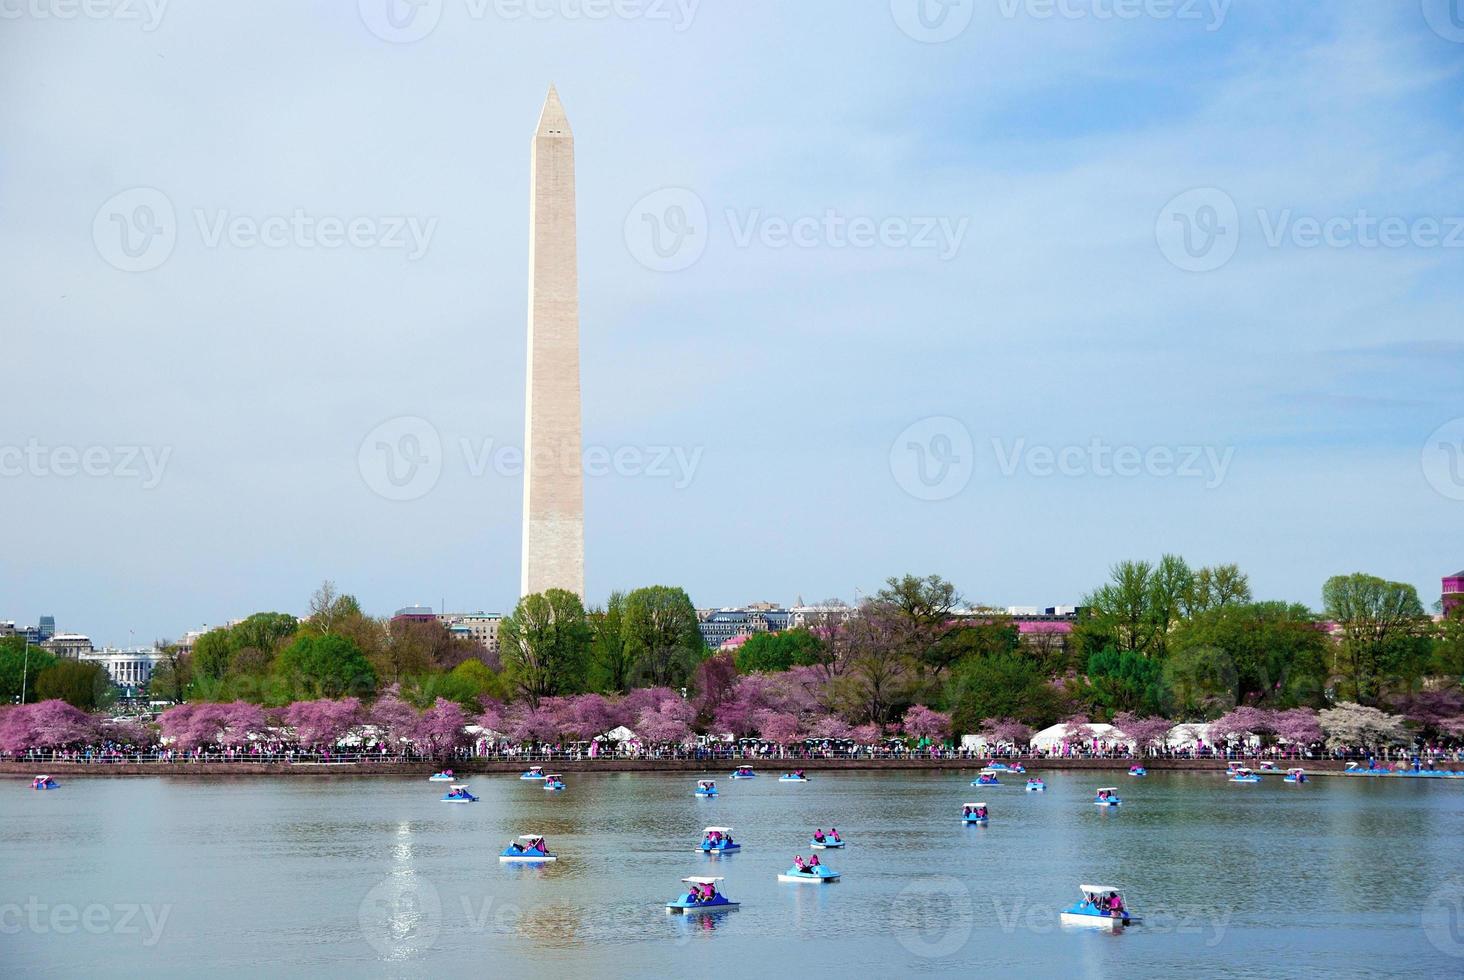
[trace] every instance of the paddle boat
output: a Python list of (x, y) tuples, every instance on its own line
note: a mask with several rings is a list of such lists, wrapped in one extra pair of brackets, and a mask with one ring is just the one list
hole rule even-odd
[(694, 795), (698, 797), (714, 797), (718, 795), (717, 789), (713, 780), (699, 780)]
[(799, 769), (792, 772), (786, 773), (779, 777), (779, 782), (804, 782), (808, 781), (806, 776), (803, 770)]
[(976, 779), (972, 781), (971, 785), (976, 786), (1001, 785), (996, 771), (988, 767), (981, 770)]
[(1004, 763), (996, 761), (991, 761), (984, 768), (999, 772), (1004, 772), (1008, 771), (1008, 766)]
[(1125, 905), (1117, 888), (1084, 884), (1080, 886), (1083, 899), (1061, 912), (1060, 921), (1065, 925), (1092, 927), (1113, 931), (1136, 922)]
[(1026, 780), (1025, 790), (1028, 792), (1044, 792), (1047, 788), (1045, 782), (1039, 777), (1033, 777)]
[(1121, 805), (1122, 801), (1118, 795), (1117, 787), (1104, 787), (1097, 790), (1093, 803), (1096, 805), (1110, 807)]
[(456, 778), (453, 771), (449, 769), (434, 774), (428, 777), (428, 781), (433, 782), (451, 782)]
[(471, 794), (466, 784), (450, 784), (448, 793), (441, 798), (441, 802), (454, 803), (464, 803), (477, 802), (479, 798), (475, 795)]
[(1290, 783), (1305, 783), (1309, 781), (1304, 769), (1300, 768), (1289, 768), (1283, 778), (1283, 782)]
[(542, 783), (544, 790), (565, 790), (565, 785), (561, 774), (548, 774), (543, 777)]
[(736, 909), (740, 906), (739, 902), (731, 901), (717, 891), (716, 883), (723, 881), (723, 877), (706, 877), (694, 876), (681, 879), (690, 886), (687, 892), (668, 902), (666, 906), (668, 912), (684, 914), (695, 914)]
[(59, 788), (59, 783), (53, 778), (48, 775), (36, 775), (31, 785), (31, 789), (36, 790), (51, 790)]
[(1262, 777), (1248, 768), (1244, 767), (1239, 767), (1231, 773), (1229, 781), (1235, 783), (1258, 783), (1262, 782)]
[(1264, 772), (1272, 772), (1279, 771), (1275, 762), (1270, 760), (1263, 760), (1258, 765), (1258, 769)]
[(704, 831), (704, 839), (697, 849), (706, 853), (730, 853), (739, 851), (741, 847), (731, 836), (733, 828), (729, 827), (707, 827)]
[(557, 861), (557, 856), (547, 850), (547, 843), (543, 835), (521, 835), (517, 840), (510, 843), (500, 854), (500, 862), (529, 862), (540, 863)]
[(1234, 772), (1237, 769), (1241, 767), (1241, 763), (1238, 761), (1227, 761), (1226, 769), (1227, 775)]
[(988, 823), (989, 816), (987, 804), (983, 802), (967, 803), (963, 805), (963, 823), (968, 824), (984, 825)]
[(742, 779), (757, 778), (757, 775), (751, 766), (743, 765), (738, 767), (732, 774), (732, 778), (737, 779)]
[(1143, 777), (1147, 776), (1147, 768), (1141, 765), (1134, 765), (1129, 768), (1128, 773), (1131, 777)]
[(535, 765), (521, 774), (519, 778), (523, 780), (527, 780), (542, 781), (545, 775), (543, 771), (543, 767)]
[(795, 857), (794, 866), (779, 874), (776, 879), (780, 882), (814, 883), (823, 884), (832, 882), (840, 879), (840, 873), (829, 869), (820, 863), (818, 858), (815, 854), (805, 863), (800, 855)]
[(810, 841), (810, 846), (815, 849), (841, 849), (845, 847), (846, 843), (839, 834), (835, 827), (826, 836), (819, 827)]

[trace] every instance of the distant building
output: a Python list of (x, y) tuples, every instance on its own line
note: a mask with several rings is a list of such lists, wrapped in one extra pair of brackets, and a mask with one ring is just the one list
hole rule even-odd
[(438, 614), (435, 618), (447, 628), (453, 635), (474, 641), (483, 647), (488, 653), (496, 655), (499, 651), (499, 628), (503, 618), (502, 614), (488, 614), (480, 611), (475, 613)]
[(146, 687), (157, 664), (162, 658), (162, 654), (151, 648), (120, 650), (104, 649), (81, 654), (78, 658), (84, 662), (98, 663), (106, 670), (113, 683), (120, 689), (136, 691)]
[(40, 644), (43, 649), (59, 657), (78, 658), (83, 654), (93, 652), (93, 645), (91, 640), (87, 635), (71, 633), (61, 633), (52, 636)]
[(1454, 609), (1464, 605), (1464, 571), (1460, 571), (1451, 576), (1445, 577), (1442, 582), (1442, 607), (1444, 615), (1447, 616), (1452, 613)]
[(0, 638), (15, 636), (17, 632), (14, 621), (0, 621)]
[(402, 608), (396, 611), (391, 619), (391, 623), (406, 622), (435, 622), (439, 619), (433, 608), (416, 605)]
[(28, 642), (34, 645), (41, 645), (56, 635), (55, 620), (53, 616), (41, 616), (36, 626), (25, 627), (21, 632), (26, 638)]
[(698, 627), (706, 644), (713, 649), (718, 649), (735, 637), (744, 637), (759, 633), (778, 632), (792, 627), (793, 613), (770, 603), (757, 603), (746, 607), (698, 610)]

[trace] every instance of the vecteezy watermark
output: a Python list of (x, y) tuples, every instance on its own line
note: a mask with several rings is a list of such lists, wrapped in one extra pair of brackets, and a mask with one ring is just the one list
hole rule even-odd
[[(522, 447), (490, 438), (459, 437), (448, 453), (438, 430), (430, 421), (414, 416), (401, 416), (384, 421), (365, 436), (358, 449), (358, 469), (368, 489), (391, 501), (408, 501), (423, 498), (436, 487), (449, 456), (455, 455), (465, 473), (472, 478), (496, 477), (522, 478), (526, 464)], [(692, 483), (705, 453), (705, 446), (625, 445), (613, 446), (584, 445), (578, 453), (563, 454), (546, 451), (539, 457), (543, 466), (556, 467), (568, 475), (577, 473), (589, 478), (643, 478), (669, 481), (674, 489), (683, 490)]]
[(114, 446), (43, 445), (37, 438), (31, 438), (23, 445), (0, 445), (0, 478), (109, 478), (139, 481), (142, 489), (151, 490), (160, 485), (173, 450), (171, 446), (118, 445)]
[(441, 928), (443, 914), (440, 894), (432, 882), (415, 874), (405, 873), (387, 877), (373, 887), (362, 900), (358, 908), (358, 922), (362, 935), (370, 946), (383, 956), (393, 960), (407, 959), (423, 954), (435, 944)]
[[(643, 21), (668, 24), (677, 33), (687, 30), (693, 22), (700, 0), (457, 0), (452, 7), (461, 6), (462, 11), (471, 22), (492, 19), (509, 23), (527, 21), (591, 22), (613, 20)], [(436, 29), (444, 13), (444, 0), (358, 0), (358, 9), (363, 23), (372, 34), (388, 43), (407, 44), (422, 40)]]
[(964, 32), (973, 20), (976, 0), (890, 0), (891, 14), (898, 28), (910, 38), (919, 42), (932, 44), (950, 41)]
[[(1362, 207), (1348, 214), (1318, 215), (1298, 212), (1295, 208), (1256, 208), (1254, 214), (1260, 242), (1267, 248), (1392, 250), (1464, 248), (1464, 215), (1428, 216), (1377, 215)], [(1242, 236), (1242, 215), (1233, 198), (1220, 188), (1208, 187), (1188, 190), (1171, 199), (1160, 212), (1154, 229), (1161, 254), (1172, 264), (1185, 271), (1208, 272), (1224, 266), (1235, 254)]]
[(1445, 40), (1456, 43), (1464, 43), (1464, 0), (1421, 0), (1422, 13), (1427, 24), (1437, 35)]
[(80, 19), (100, 21), (137, 22), (143, 32), (157, 31), (170, 0), (0, 0), (0, 20), (18, 20), (22, 19), (70, 21)]
[[(191, 216), (200, 244), (207, 248), (333, 250), (347, 247), (362, 250), (403, 251), (408, 261), (417, 261), (426, 255), (439, 219), (412, 215), (318, 215), (298, 206), (287, 213), (260, 215), (236, 213), (228, 209), (192, 208)], [(115, 268), (128, 272), (143, 272), (158, 268), (172, 255), (179, 236), (179, 221), (172, 201), (164, 192), (152, 187), (134, 187), (118, 193), (102, 204), (93, 219), (93, 240), (100, 256)]]
[(879, 218), (866, 215), (845, 215), (830, 207), (821, 214), (788, 216), (764, 213), (760, 208), (738, 210), (729, 207), (725, 213), (734, 246), (745, 249), (754, 244), (770, 249), (796, 248), (803, 249), (827, 248), (933, 250), (941, 261), (949, 261), (958, 253), (970, 224), (969, 216), (890, 216)]
[(955, 954), (969, 942), (974, 926), (974, 903), (967, 885), (954, 877), (936, 876), (915, 879), (903, 887), (895, 898), (890, 911), (889, 921), (901, 946), (914, 955), (923, 959), (941, 958)]
[(15, 935), (24, 932), (40, 935), (73, 935), (79, 933), (95, 935), (142, 936), (141, 945), (151, 948), (159, 942), (173, 908), (172, 904), (155, 905), (143, 903), (92, 903), (82, 906), (65, 903), (46, 904), (33, 895), (24, 902), (0, 903), (0, 934)]
[[(1170, 934), (1203, 937), (1205, 946), (1211, 949), (1223, 942), (1234, 909), (1221, 907), (1146, 905), (1140, 914), (1144, 934)], [(1060, 913), (1050, 905), (1031, 901), (1020, 897), (1008, 900), (993, 897), (991, 901), (995, 919), (1001, 931), (1009, 935), (1022, 932), (1043, 936), (1057, 931), (1061, 926)]]
[(1226, 264), (1239, 246), (1239, 212), (1233, 199), (1225, 191), (1212, 187), (1203, 187), (1186, 191), (1172, 198), (1159, 213), (1155, 225), (1156, 241), (1161, 252), (1170, 263), (1183, 270), (1194, 272), (1212, 271)]
[(997, 0), (998, 10), (1004, 19), (1028, 18), (1036, 20), (1053, 20), (1136, 21), (1140, 20), (1193, 21), (1202, 23), (1206, 31), (1217, 31), (1224, 25), (1232, 0)]
[(1422, 913), (1422, 924), (1425, 935), (1433, 946), (1446, 955), (1457, 958), (1464, 958), (1464, 880), (1455, 878), (1436, 888), (1427, 898)]
[(1422, 449), (1421, 460), (1424, 476), (1433, 489), (1446, 498), (1454, 500), (1464, 500), (1464, 418), (1456, 418), (1442, 425), (1429, 436)]
[(1201, 480), (1206, 489), (1214, 489), (1224, 482), (1236, 451), (1234, 446), (1218, 447), (1210, 445), (1155, 445), (1144, 447), (1133, 445), (1113, 445), (1095, 438), (1085, 445), (1028, 445), (1026, 439), (1018, 438), (1008, 446), (1000, 437), (991, 440), (999, 474), (1010, 478), (1020, 471), (1031, 477), (1063, 477), (1136, 478), (1140, 476)]
[(946, 416), (935, 416), (915, 421), (899, 433), (891, 444), (889, 459), (890, 471), (897, 485), (917, 500), (938, 501), (949, 499), (960, 493), (970, 481), (975, 468), (974, 447), (970, 431), (960, 420)]
[[(877, 249), (931, 251), (943, 262), (954, 258), (962, 246), (971, 222), (970, 216), (874, 215), (846, 214), (835, 208), (826, 208), (820, 213), (786, 215), (767, 212), (760, 208), (725, 208), (723, 215), (731, 243), (735, 248), (863, 250)], [(640, 198), (629, 210), (622, 229), (630, 255), (651, 271), (672, 272), (688, 268), (699, 260), (710, 242), (711, 226), (705, 201), (691, 189), (678, 187), (658, 189)]]
[(623, 228), (624, 238), (631, 255), (646, 268), (660, 272), (680, 271), (696, 263), (705, 251), (709, 240), (708, 211), (700, 196), (688, 189), (672, 187), (654, 191), (638, 200), (627, 214)]

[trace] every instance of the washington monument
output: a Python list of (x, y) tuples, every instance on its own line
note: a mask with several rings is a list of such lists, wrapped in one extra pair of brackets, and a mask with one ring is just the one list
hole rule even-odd
[(525, 469), (521, 596), (559, 587), (584, 597), (583, 480), (581, 461), (581, 415), (575, 190), (573, 136), (557, 91), (550, 86), (532, 142), (531, 163), (529, 287), (526, 398)]

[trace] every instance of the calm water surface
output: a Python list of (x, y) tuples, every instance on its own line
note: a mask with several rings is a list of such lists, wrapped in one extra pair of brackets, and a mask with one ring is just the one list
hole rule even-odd
[[(1114, 775), (1126, 804), (1113, 812), (1089, 804), (1098, 776), (1055, 772), (1044, 795), (1023, 793), (1020, 776), (1000, 788), (969, 787), (973, 772), (813, 775), (807, 784), (779, 784), (773, 774), (737, 782), (718, 771), (719, 799), (693, 798), (695, 774), (569, 774), (569, 790), (555, 794), (509, 776), (475, 777), (476, 805), (442, 805), (440, 783), (377, 777), (267, 778), (66, 778), (60, 791), (37, 793), (8, 778), (0, 799), (0, 975), (107, 976), (442, 976), (449, 970), (524, 977), (763, 976), (799, 972), (850, 977), (1034, 974), (1107, 977), (1232, 976), (1457, 976), (1464, 972), (1464, 922), (1459, 908), (1464, 781), (1317, 778), (1308, 785), (1231, 785), (1215, 774)], [(1079, 881), (1119, 885), (1147, 923), (1116, 936), (1060, 928), (1055, 911), (1073, 901)], [(837, 825), (851, 846), (822, 854), (845, 879), (826, 887), (775, 882), (816, 826)], [(698, 919), (668, 916), (663, 907), (690, 874), (719, 874), (741, 910)], [(497, 854), (512, 836), (543, 832), (561, 861), (541, 868), (499, 864)], [(692, 852), (707, 824), (731, 825), (744, 850), (719, 859)], [(958, 822), (962, 802), (985, 800), (993, 808), (990, 826), (970, 829)]]

